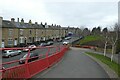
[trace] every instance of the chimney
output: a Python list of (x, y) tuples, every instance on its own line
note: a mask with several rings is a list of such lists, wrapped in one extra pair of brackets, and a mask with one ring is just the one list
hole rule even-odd
[(32, 22), (33, 21), (29, 20), (29, 24), (32, 24)]
[(35, 22), (36, 25), (39, 23)]
[(22, 23), (24, 23), (24, 19), (22, 17), (21, 22)]
[(19, 22), (19, 18), (17, 18), (17, 22)]
[(0, 27), (2, 27), (2, 23), (3, 17), (0, 17)]
[(15, 19), (13, 18), (11, 18), (11, 22), (15, 22)]
[(45, 24), (46, 25), (47, 25), (46, 21)]
[(43, 25), (42, 21), (41, 24), (42, 25)]

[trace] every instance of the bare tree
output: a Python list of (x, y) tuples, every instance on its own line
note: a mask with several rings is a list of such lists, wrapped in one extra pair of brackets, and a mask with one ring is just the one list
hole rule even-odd
[(113, 61), (113, 58), (115, 53), (117, 40), (118, 40), (118, 24), (116, 23), (114, 27), (114, 31), (111, 31), (110, 34), (110, 40), (112, 47), (112, 48), (111, 61)]
[(108, 29), (106, 28), (104, 28), (102, 32), (103, 39), (104, 43), (104, 56), (106, 56), (106, 52), (108, 43), (109, 38), (108, 33)]

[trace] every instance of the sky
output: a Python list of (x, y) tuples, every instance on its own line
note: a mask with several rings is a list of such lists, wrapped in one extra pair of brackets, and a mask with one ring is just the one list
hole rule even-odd
[(80, 27), (82, 26), (87, 27), (90, 29), (94, 27), (100, 26), (103, 27), (108, 27), (114, 25), (114, 23), (118, 21), (118, 1), (120, 0), (23, 0), (0, 0), (0, 16), (3, 17), (4, 20), (9, 20), (14, 17), (16, 22), (18, 17), (21, 21), (21, 17), (22, 19), (23, 17), (25, 22), (29, 22), (29, 20), (32, 20), (33, 23), (36, 22), (40, 23), (43, 22), (43, 25), (46, 21), (49, 25), (53, 24), (62, 25), (60, 26), (67, 27), (67, 26), (74, 27)]

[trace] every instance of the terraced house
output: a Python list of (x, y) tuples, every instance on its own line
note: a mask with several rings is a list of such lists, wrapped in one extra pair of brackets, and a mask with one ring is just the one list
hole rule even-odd
[(59, 25), (54, 24), (56, 25), (51, 24), (53, 25), (47, 25), (47, 23), (43, 24), (42, 25), (42, 21), (41, 24), (36, 23), (38, 22), (32, 23), (32, 22), (30, 19), (28, 23), (24, 22), (24, 19), (19, 20), (19, 17), (16, 22), (14, 18), (11, 18), (10, 22), (9, 20), (3, 20), (3, 19), (1, 16), (0, 19), (1, 31), (0, 31), (2, 35), (0, 37), (2, 38), (0, 43), (0, 47), (10, 47), (19, 46), (23, 46), (31, 44), (37, 44), (41, 42), (42, 41), (55, 40), (60, 38), (64, 38), (68, 33), (70, 31), (74, 33), (77, 33), (76, 30), (78, 31), (80, 31), (76, 29), (78, 28), (62, 27)]

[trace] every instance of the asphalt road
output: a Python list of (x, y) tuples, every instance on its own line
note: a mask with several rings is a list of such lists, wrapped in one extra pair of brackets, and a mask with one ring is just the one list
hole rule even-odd
[[(13, 61), (18, 60), (23, 56), (29, 52), (22, 52), (22, 54), (12, 57), (8, 58), (2, 58), (2, 63)], [(40, 54), (45, 55), (47, 53), (48, 49), (46, 48), (42, 49), (44, 48), (40, 49), (37, 49), (30, 52), (34, 53), (38, 53), (38, 55), (42, 55)], [(12, 67), (20, 64), (17, 62), (15, 63), (5, 65), (1, 65), (6, 68)], [(50, 55), (56, 52), (56, 48), (50, 48), (50, 50), (49, 55)], [(53, 46), (62, 46), (62, 42), (54, 42)], [(70, 39), (70, 42), (72, 42), (77, 39), (76, 37), (72, 37), (72, 39)], [(44, 57), (45, 57), (45, 56), (44, 55)], [(40, 59), (40, 58), (39, 57), (39, 59)]]
[(88, 50), (86, 49), (73, 48), (67, 52), (61, 61), (52, 67), (46, 70), (41, 73), (40, 73), (33, 77), (33, 79), (42, 78), (109, 78), (109, 76), (107, 74), (100, 65), (93, 60), (85, 54), (85, 50), (86, 51)]

